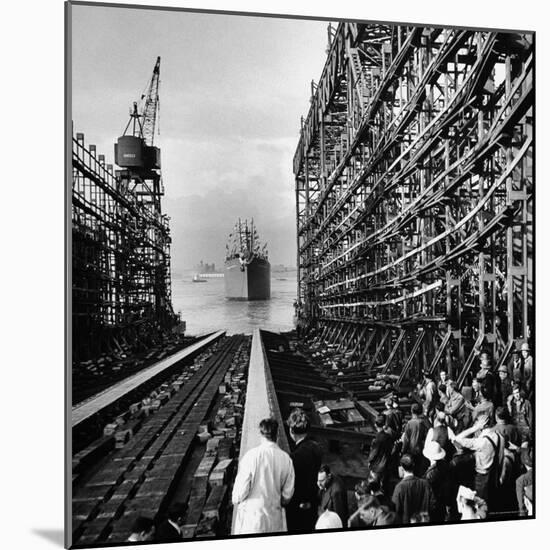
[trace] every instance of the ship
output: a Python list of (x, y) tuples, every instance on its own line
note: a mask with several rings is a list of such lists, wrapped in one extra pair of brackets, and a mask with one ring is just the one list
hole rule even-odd
[(269, 300), (271, 296), (271, 268), (268, 258), (267, 243), (261, 243), (253, 219), (250, 223), (246, 220), (239, 219), (229, 237), (226, 247), (225, 270), (224, 274), (226, 298), (233, 300)]
[(192, 279), (192, 282), (197, 283), (204, 283), (208, 280), (202, 277), (199, 274), (195, 274)]

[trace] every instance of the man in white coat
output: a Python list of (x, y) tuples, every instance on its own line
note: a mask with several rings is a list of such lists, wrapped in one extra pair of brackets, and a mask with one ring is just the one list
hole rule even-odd
[(269, 418), (260, 421), (261, 444), (249, 450), (240, 461), (238, 473), (233, 488), (232, 499), (233, 505), (237, 506), (237, 510), (233, 534), (271, 533), (284, 531), (283, 506), (289, 502), (293, 494), (295, 475), (291, 458), (286, 452), (280, 449), (276, 442), (278, 424), (275, 419)]

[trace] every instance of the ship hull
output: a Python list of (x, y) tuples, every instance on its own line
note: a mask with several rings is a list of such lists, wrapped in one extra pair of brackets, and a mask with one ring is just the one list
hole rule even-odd
[(271, 285), (270, 262), (264, 259), (254, 258), (249, 264), (245, 265), (243, 270), (240, 262), (238, 258), (225, 261), (225, 273), (224, 277), (225, 285), (226, 298), (233, 300), (268, 300), (271, 296)]

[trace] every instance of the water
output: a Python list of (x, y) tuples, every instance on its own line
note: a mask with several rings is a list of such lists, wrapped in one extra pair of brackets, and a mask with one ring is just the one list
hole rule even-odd
[(251, 334), (255, 327), (277, 332), (293, 330), (294, 326), (294, 310), (293, 303), (296, 298), (296, 272), (272, 273), (271, 290), (271, 300), (261, 301), (237, 301), (225, 299), (224, 278), (213, 278), (204, 283), (192, 283), (193, 272), (185, 272), (172, 278), (172, 299), (174, 311), (181, 311), (182, 320), (186, 321), (187, 325), (186, 333), (191, 335), (220, 330), (226, 330), (228, 334)]

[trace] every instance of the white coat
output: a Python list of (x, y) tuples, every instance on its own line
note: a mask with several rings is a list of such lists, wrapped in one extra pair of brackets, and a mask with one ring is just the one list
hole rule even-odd
[(285, 525), (283, 517), (282, 500), (287, 501), (293, 496), (295, 475), (291, 458), (286, 452), (280, 449), (276, 443), (262, 438), (262, 444), (248, 451), (241, 460), (232, 493), (232, 502), (237, 508), (235, 523), (233, 529), (233, 534), (271, 533), (285, 531)]

